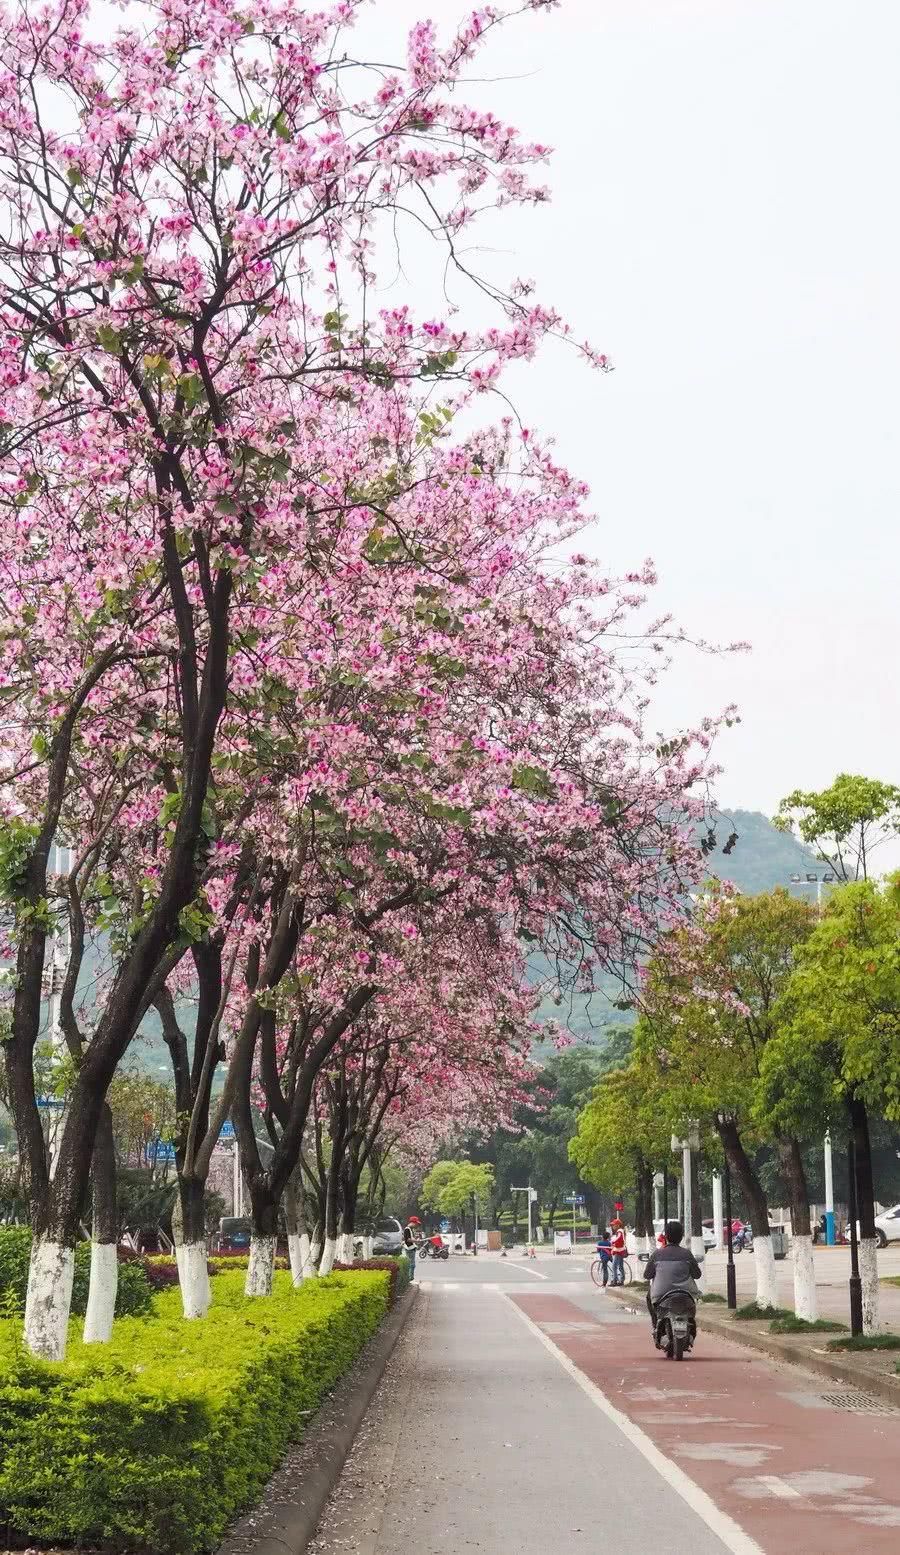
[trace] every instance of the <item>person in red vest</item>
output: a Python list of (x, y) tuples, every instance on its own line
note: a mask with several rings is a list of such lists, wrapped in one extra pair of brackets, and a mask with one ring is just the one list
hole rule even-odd
[(624, 1259), (627, 1249), (625, 1230), (620, 1218), (614, 1218), (610, 1224), (610, 1249), (612, 1257), (612, 1277), (610, 1282), (613, 1287), (624, 1285)]

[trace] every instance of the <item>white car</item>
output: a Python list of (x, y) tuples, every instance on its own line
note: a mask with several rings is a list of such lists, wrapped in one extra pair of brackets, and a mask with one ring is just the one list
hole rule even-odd
[(880, 1247), (885, 1247), (887, 1243), (900, 1241), (900, 1205), (896, 1205), (875, 1217), (876, 1236)]
[[(704, 1246), (704, 1250), (709, 1250), (715, 1247), (715, 1234), (712, 1228), (704, 1224), (702, 1228)], [(654, 1220), (654, 1232), (657, 1239), (663, 1231), (665, 1223), (662, 1219)], [(688, 1237), (685, 1241), (689, 1241)]]

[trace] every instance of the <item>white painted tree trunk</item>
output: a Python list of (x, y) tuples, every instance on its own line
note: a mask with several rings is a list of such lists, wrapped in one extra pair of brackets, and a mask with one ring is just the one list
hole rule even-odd
[(756, 1304), (762, 1308), (778, 1308), (777, 1280), (774, 1253), (770, 1236), (764, 1236), (754, 1236), (753, 1248), (756, 1276)]
[(354, 1260), (353, 1243), (353, 1238), (352, 1234), (346, 1232), (341, 1234), (339, 1241), (339, 1251), (337, 1261), (348, 1264), (352, 1264)]
[(205, 1241), (190, 1243), (176, 1243), (175, 1253), (179, 1276), (184, 1319), (203, 1318), (208, 1311), (211, 1301), (211, 1291), (208, 1271), (207, 1250)]
[(373, 1256), (373, 1249), (374, 1237), (368, 1235), (364, 1240), (364, 1247), (363, 1252), (365, 1260), (371, 1260)]
[(336, 1258), (337, 1240), (333, 1238), (326, 1237), (323, 1246), (321, 1260), (319, 1266), (319, 1275), (322, 1276), (329, 1274), (332, 1269)]
[(303, 1281), (304, 1277), (302, 1239), (299, 1233), (288, 1233), (288, 1254), (293, 1286), (299, 1286)]
[(877, 1242), (872, 1238), (859, 1240), (859, 1263), (861, 1282), (863, 1329), (864, 1336), (874, 1333), (878, 1330), (879, 1312), (879, 1296), (877, 1254)]
[(791, 1247), (793, 1262), (794, 1294), (794, 1305), (796, 1317), (812, 1323), (817, 1317), (817, 1299), (811, 1235), (793, 1236)]
[(318, 1272), (318, 1268), (320, 1261), (322, 1248), (320, 1243), (315, 1241), (311, 1241), (310, 1248), (310, 1261), (313, 1271)]
[(110, 1340), (113, 1328), (118, 1282), (118, 1261), (116, 1244), (93, 1241), (91, 1245), (91, 1260), (88, 1298), (83, 1336), (85, 1343), (104, 1343)]
[(24, 1332), (26, 1347), (35, 1355), (51, 1360), (62, 1360), (65, 1356), (74, 1271), (74, 1248), (45, 1238), (36, 1238), (32, 1244), (27, 1287)]
[(315, 1254), (315, 1250), (307, 1233), (303, 1233), (300, 1238), (301, 1250), (301, 1268), (303, 1280), (314, 1277), (317, 1273), (317, 1264)]
[(276, 1247), (276, 1238), (252, 1235), (245, 1289), (246, 1297), (263, 1297), (271, 1295)]

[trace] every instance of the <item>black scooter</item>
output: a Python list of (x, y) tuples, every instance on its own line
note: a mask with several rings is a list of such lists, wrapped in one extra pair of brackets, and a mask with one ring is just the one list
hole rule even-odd
[(655, 1305), (655, 1330), (654, 1337), (656, 1348), (664, 1351), (667, 1358), (681, 1361), (690, 1350), (696, 1337), (696, 1303), (688, 1291), (673, 1289), (665, 1294)]

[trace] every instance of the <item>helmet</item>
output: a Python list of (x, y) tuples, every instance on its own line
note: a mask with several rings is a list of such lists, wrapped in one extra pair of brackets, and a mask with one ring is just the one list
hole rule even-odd
[(409, 1225), (419, 1225), (422, 1223), (417, 1216), (411, 1216), (409, 1220)]

